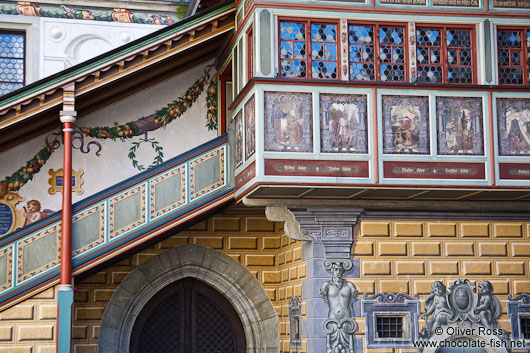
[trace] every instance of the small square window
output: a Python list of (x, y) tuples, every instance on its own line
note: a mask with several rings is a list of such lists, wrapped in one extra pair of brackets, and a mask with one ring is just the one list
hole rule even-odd
[(376, 316), (376, 338), (402, 338), (404, 334), (403, 331), (403, 317), (398, 317)]

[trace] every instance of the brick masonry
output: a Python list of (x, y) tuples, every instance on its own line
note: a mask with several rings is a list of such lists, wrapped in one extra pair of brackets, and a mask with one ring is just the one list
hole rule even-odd
[(0, 313), (0, 353), (56, 353), (56, 347), (57, 287), (51, 287), (17, 305), (6, 310)]
[[(468, 279), (475, 285), (482, 280), (490, 280), (494, 288), (494, 293), (502, 303), (503, 314), (498, 321), (503, 329), (511, 331), (510, 322), (506, 314), (506, 304), (508, 294), (516, 295), (530, 292), (530, 277), (528, 256), (530, 256), (530, 223), (507, 222), (437, 221), (379, 220), (375, 221), (363, 220), (356, 229), (354, 245), (352, 251), (353, 257), (360, 258), (361, 277), (349, 279), (357, 286), (360, 293), (373, 294), (379, 292), (403, 292), (412, 296), (418, 292), (422, 301), (421, 311), (424, 311), (423, 301), (430, 293), (430, 288), (433, 281), (440, 280), (448, 286), (458, 279)], [(410, 349), (372, 349), (367, 352), (418, 352)], [(364, 336), (364, 320), (360, 319), (358, 337)], [(420, 330), (425, 324), (421, 318), (419, 324)]]
[[(294, 296), (302, 296), (302, 282), (306, 277), (306, 266), (302, 259), (302, 242), (289, 239), (284, 233), (282, 223), (269, 222), (263, 214), (251, 215), (218, 214), (168, 238), (116, 264), (77, 283), (74, 301), (74, 353), (95, 353), (97, 349), (99, 330), (105, 308), (112, 295), (126, 276), (136, 267), (154, 256), (175, 247), (186, 244), (197, 244), (209, 247), (224, 253), (247, 268), (259, 280), (277, 312), (279, 318), (280, 344), (281, 352), (289, 352), (289, 327), (288, 300)], [(305, 340), (299, 352), (306, 352)], [(305, 304), (303, 304), (303, 315), (305, 315)]]

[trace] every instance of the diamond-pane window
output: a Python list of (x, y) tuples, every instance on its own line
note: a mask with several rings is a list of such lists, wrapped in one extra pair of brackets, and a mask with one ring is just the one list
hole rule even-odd
[(280, 20), (280, 69), (282, 77), (291, 77), (325, 79), (338, 79), (338, 52), (337, 29), (338, 27), (336, 23), (319, 23), (311, 21), (288, 21)]
[(368, 80), (393, 81), (402, 82), (406, 81), (406, 73), (407, 69), (405, 45), (405, 28), (396, 26), (350, 24), (348, 29), (349, 35), (349, 58), (350, 80)]
[(25, 69), (24, 71), (25, 44), (25, 37), (24, 33), (10, 32), (0, 32), (0, 95), (3, 95), (22, 87), (24, 84)]
[(418, 26), (416, 31), (417, 37), (417, 56), (418, 78), (418, 82), (437, 83), (465, 83), (470, 84), (475, 82), (473, 64), (474, 58), (473, 54), (474, 50), (474, 30), (471, 28), (422, 27)]
[(529, 64), (530, 50), (530, 29), (518, 29), (498, 28), (497, 33), (497, 55), (499, 82), (501, 84), (527, 84), (530, 80)]

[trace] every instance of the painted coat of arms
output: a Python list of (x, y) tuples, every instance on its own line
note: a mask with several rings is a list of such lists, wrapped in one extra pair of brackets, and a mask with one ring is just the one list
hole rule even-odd
[(437, 97), (436, 101), (438, 136), (438, 153), (442, 155), (484, 155), (483, 136), (483, 115), (482, 98), (478, 97)]
[(367, 97), (363, 95), (339, 94), (320, 94), (321, 135), (321, 152), (339, 152), (368, 153), (367, 136)]
[(235, 154), (236, 168), (237, 168), (242, 165), (244, 160), (243, 157), (243, 130), (242, 111), (239, 111), (234, 120), (235, 124)]
[(429, 106), (428, 97), (408, 96), (382, 96), (383, 115), (384, 145), (384, 153), (395, 154), (429, 154), (430, 150), (429, 143)]
[(499, 140), (499, 154), (504, 156), (513, 155), (530, 155), (530, 98), (497, 98), (497, 117)]
[(313, 152), (312, 115), (312, 93), (268, 92), (264, 92), (265, 106), (265, 151)]
[(254, 154), (255, 150), (255, 99), (253, 95), (252, 98), (248, 100), (244, 107), (245, 115), (245, 159), (247, 160)]

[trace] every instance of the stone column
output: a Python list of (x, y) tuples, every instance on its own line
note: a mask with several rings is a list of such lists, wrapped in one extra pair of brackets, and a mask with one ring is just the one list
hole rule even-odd
[[(270, 221), (284, 221), (287, 236), (299, 240), (310, 240), (303, 244), (302, 251), (303, 260), (306, 261), (306, 279), (303, 283), (303, 298), (306, 304), (306, 315), (302, 323), (302, 337), (307, 340), (307, 353), (319, 353), (326, 352), (326, 334), (324, 330), (324, 323), (328, 318), (328, 306), (326, 302), (320, 295), (320, 290), (324, 282), (330, 280), (331, 274), (324, 267), (324, 260), (352, 261), (352, 267), (344, 273), (344, 278), (356, 278), (360, 277), (359, 262), (351, 259), (351, 248), (353, 244), (353, 231), (363, 210), (355, 208), (327, 207), (291, 208), (267, 207), (266, 214)], [(352, 304), (352, 317), (361, 317), (360, 302), (357, 298)], [(362, 339), (355, 339), (355, 352), (362, 352)]]

